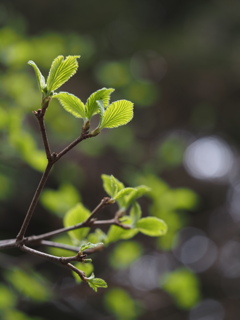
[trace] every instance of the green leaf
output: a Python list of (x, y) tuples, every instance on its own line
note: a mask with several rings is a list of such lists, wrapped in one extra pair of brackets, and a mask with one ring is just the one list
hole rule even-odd
[[(79, 204), (78, 204), (67, 212), (65, 216), (63, 221), (64, 223), (64, 227), (68, 227), (73, 226), (82, 222), (86, 220), (90, 215), (91, 214), (89, 210), (84, 207), (80, 202)], [(78, 228), (80, 229), (73, 230), (68, 232), (68, 233), (72, 239), (79, 242), (84, 238), (86, 237), (90, 229), (91, 228)]]
[(98, 100), (96, 101), (98, 105), (98, 109), (100, 114), (100, 121), (101, 123), (105, 110), (103, 100)]
[(127, 187), (129, 188), (125, 188), (121, 190), (118, 192), (117, 193), (114, 197), (114, 200), (118, 200), (123, 197), (130, 194), (133, 190), (136, 190), (133, 188)]
[[(137, 234), (139, 230), (137, 229), (124, 229), (118, 226), (112, 225), (109, 229), (107, 236), (106, 242), (109, 243), (117, 241), (121, 239), (128, 239), (132, 238)], [(121, 220), (122, 223), (130, 226), (132, 225), (132, 221), (130, 217), (128, 216), (124, 216)]]
[(70, 113), (74, 116), (78, 118), (85, 118), (85, 106), (83, 102), (77, 97), (74, 95), (67, 92), (60, 92), (60, 93), (53, 95), (52, 99), (53, 98), (57, 98), (65, 110)]
[(145, 194), (150, 191), (150, 188), (144, 185), (140, 185), (140, 186), (134, 188), (133, 190), (126, 199), (126, 207), (130, 206), (135, 200), (141, 197)]
[(124, 188), (124, 184), (117, 179), (112, 175), (110, 175), (102, 174), (101, 177), (103, 181), (103, 187), (107, 194), (113, 198), (117, 195), (118, 192)]
[(110, 97), (111, 93), (116, 89), (110, 88), (103, 88), (99, 90), (98, 90), (92, 94), (90, 96), (87, 100), (86, 105), (86, 117), (89, 119), (95, 114), (99, 112), (99, 106), (97, 102), (98, 101), (102, 101), (105, 108), (108, 106), (110, 99)]
[(133, 103), (129, 101), (125, 100), (118, 100), (120, 101), (113, 102), (106, 110), (102, 118), (102, 120), (100, 124), (100, 129), (107, 128), (112, 128), (121, 126), (126, 124), (133, 119)]
[(106, 282), (103, 279), (99, 278), (95, 278), (93, 273), (88, 279), (89, 280), (87, 280), (90, 287), (96, 292), (97, 292), (97, 289), (101, 287), (102, 288), (106, 288), (108, 287)]
[(92, 244), (94, 243), (89, 242), (85, 244), (84, 244), (81, 246), (79, 251), (82, 252), (88, 249), (97, 247), (103, 245), (103, 243), (99, 242), (101, 243)]
[(71, 77), (76, 73), (78, 66), (77, 58), (80, 58), (80, 56), (69, 56), (65, 58), (65, 61), (63, 56), (57, 56), (59, 57), (55, 58), (51, 66), (47, 80), (47, 87), (48, 93), (49, 93), (57, 89), (65, 83)]
[(136, 227), (136, 223), (138, 222), (141, 217), (142, 213), (140, 205), (136, 202), (134, 202), (132, 207), (131, 208), (130, 212), (130, 216), (132, 220), (132, 227)]
[(142, 233), (149, 236), (161, 236), (167, 233), (167, 226), (165, 222), (162, 220), (158, 218), (154, 217), (147, 217), (139, 220), (136, 224), (136, 228)]
[(35, 63), (35, 62), (31, 60), (27, 62), (29, 63), (28, 64), (33, 67), (34, 70), (37, 78), (38, 84), (41, 90), (42, 93), (46, 87), (46, 84), (45, 79), (38, 67)]

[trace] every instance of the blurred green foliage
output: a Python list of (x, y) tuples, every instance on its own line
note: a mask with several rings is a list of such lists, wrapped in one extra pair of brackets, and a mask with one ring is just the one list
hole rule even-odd
[(201, 298), (199, 290), (199, 281), (193, 273), (186, 269), (179, 269), (167, 275), (162, 279), (160, 279), (161, 287), (165, 290), (170, 294), (171, 294), (173, 298), (179, 307), (186, 309), (190, 308), (197, 304)]
[(112, 314), (119, 320), (132, 320), (137, 319), (140, 314), (141, 314), (142, 308), (141, 306), (140, 308), (140, 303), (131, 298), (131, 296), (123, 289), (117, 288), (113, 288), (108, 291), (105, 296), (105, 301), (106, 307), (109, 311)]

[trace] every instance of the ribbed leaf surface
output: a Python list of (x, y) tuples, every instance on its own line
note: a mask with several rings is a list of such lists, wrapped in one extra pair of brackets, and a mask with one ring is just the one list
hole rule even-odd
[(71, 77), (76, 73), (78, 66), (77, 58), (80, 58), (80, 56), (69, 56), (64, 60), (64, 56), (58, 56), (53, 62), (51, 66), (47, 80), (47, 88), (49, 93), (57, 89), (67, 81)]
[(97, 102), (99, 100), (101, 100), (102, 101), (105, 108), (108, 106), (110, 100), (110, 96), (114, 89), (110, 88), (109, 89), (105, 88), (101, 88), (103, 89), (98, 90), (92, 94), (90, 96), (87, 100), (86, 105), (86, 115), (89, 120), (94, 114), (99, 112), (99, 106)]
[(112, 128), (127, 124), (133, 117), (133, 103), (129, 101), (125, 100), (118, 100), (120, 101), (113, 102), (106, 110), (102, 118), (102, 120), (100, 126), (101, 129), (106, 128)]
[(57, 98), (65, 110), (72, 114), (73, 115), (78, 118), (85, 118), (85, 108), (84, 104), (79, 98), (74, 95), (67, 92), (61, 92), (53, 96), (53, 98)]

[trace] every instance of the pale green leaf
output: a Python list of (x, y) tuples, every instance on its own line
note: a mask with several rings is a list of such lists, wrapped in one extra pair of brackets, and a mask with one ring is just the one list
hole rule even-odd
[(154, 217), (147, 217), (140, 219), (136, 224), (136, 228), (142, 233), (149, 236), (161, 236), (167, 233), (167, 226), (165, 222), (162, 220), (158, 218)]
[(57, 56), (59, 57), (55, 58), (51, 66), (47, 80), (47, 89), (49, 93), (57, 89), (65, 83), (71, 77), (76, 73), (78, 66), (77, 58), (80, 58), (80, 56), (69, 56), (65, 58), (65, 61), (63, 56)]
[(77, 97), (74, 95), (67, 92), (61, 92), (52, 96), (54, 97), (52, 98), (57, 98), (65, 110), (70, 113), (74, 116), (78, 118), (85, 118), (85, 106), (83, 102)]
[(90, 287), (96, 292), (97, 292), (98, 288), (107, 288), (108, 286), (107, 284), (103, 279), (99, 278), (94, 278), (94, 274), (92, 274), (92, 276), (87, 279), (89, 280), (87, 280)]
[(127, 207), (131, 205), (135, 200), (141, 197), (145, 194), (150, 191), (150, 187), (149, 189), (148, 187), (144, 185), (140, 185), (140, 186), (134, 188), (132, 192), (130, 193), (126, 199), (126, 205)]
[(103, 181), (103, 187), (107, 194), (113, 198), (114, 198), (117, 193), (124, 188), (124, 186), (122, 182), (121, 182), (112, 175), (101, 174), (103, 175), (101, 177)]
[(42, 92), (43, 92), (46, 86), (46, 84), (45, 79), (38, 67), (35, 63), (35, 62), (31, 60), (27, 62), (29, 63), (28, 64), (33, 67), (34, 70), (37, 78), (38, 84)]
[[(86, 220), (90, 215), (91, 214), (89, 210), (84, 207), (80, 202), (79, 204), (78, 204), (67, 212), (65, 216), (63, 221), (64, 223), (64, 227), (68, 227), (73, 226), (82, 222)], [(90, 229), (91, 228), (78, 228), (80, 229), (73, 230), (68, 232), (71, 238), (76, 241), (76, 240), (80, 242), (82, 239), (86, 237)]]
[(98, 100), (96, 101), (98, 105), (98, 109), (100, 114), (100, 121), (101, 123), (105, 110), (103, 102), (103, 100)]
[[(107, 237), (106, 241), (107, 243), (111, 243), (117, 241), (121, 239), (128, 239), (132, 238), (138, 233), (138, 229), (124, 229), (118, 226), (112, 225), (109, 229), (108, 234), (107, 232)], [(125, 216), (121, 219), (121, 223), (131, 226), (132, 225), (132, 221), (130, 217), (129, 216)]]
[(103, 243), (99, 242), (101, 243), (92, 244), (94, 243), (89, 242), (85, 244), (84, 244), (81, 246), (79, 251), (82, 252), (86, 250), (91, 248), (95, 248), (103, 245)]
[(141, 217), (142, 213), (140, 205), (136, 202), (134, 202), (132, 207), (131, 208), (130, 212), (130, 216), (132, 220), (132, 227), (135, 227), (137, 222)]
[(92, 94), (90, 96), (87, 100), (86, 105), (86, 117), (89, 119), (95, 114), (99, 112), (99, 107), (97, 101), (102, 101), (105, 108), (108, 106), (110, 99), (110, 97), (111, 93), (116, 89), (110, 88), (103, 88), (99, 90), (98, 90)]
[(131, 192), (136, 189), (128, 187), (126, 188), (125, 188), (116, 193), (115, 197), (114, 195), (114, 200), (118, 200), (125, 196), (131, 194), (129, 193), (133, 193)]
[(120, 100), (112, 103), (106, 110), (102, 118), (102, 120), (100, 124), (100, 129), (107, 128), (112, 128), (124, 125), (131, 121), (133, 117), (133, 103), (129, 101), (125, 100)]

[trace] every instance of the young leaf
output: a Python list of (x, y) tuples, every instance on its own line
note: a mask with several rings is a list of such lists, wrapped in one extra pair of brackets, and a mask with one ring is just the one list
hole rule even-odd
[(93, 248), (100, 246), (104, 245), (102, 244), (104, 243), (98, 243), (94, 244), (90, 242), (87, 243), (81, 246), (79, 251), (82, 252), (88, 249)]
[(147, 217), (139, 220), (136, 224), (136, 228), (142, 233), (149, 236), (161, 236), (167, 233), (167, 226), (165, 222), (162, 220), (158, 218), (154, 217)]
[(43, 92), (46, 86), (45, 78), (44, 77), (41, 72), (37, 66), (34, 61), (30, 60), (29, 62), (28, 60), (28, 64), (33, 67), (34, 70), (37, 78), (38, 84), (40, 88), (41, 92)]
[(132, 227), (136, 227), (136, 223), (138, 222), (141, 217), (142, 213), (140, 205), (136, 202), (134, 202), (132, 207), (131, 208), (130, 212), (130, 216), (132, 220)]
[(120, 101), (113, 102), (106, 110), (102, 118), (102, 120), (99, 126), (100, 129), (107, 128), (112, 128), (124, 125), (131, 121), (133, 117), (133, 103), (129, 101), (125, 100), (118, 100)]
[(67, 81), (76, 73), (78, 66), (77, 58), (80, 58), (80, 56), (67, 56), (64, 61), (64, 57), (60, 55), (53, 61), (51, 66), (47, 80), (47, 89), (49, 93), (57, 89)]
[(128, 187), (129, 188), (125, 188), (121, 190), (118, 192), (117, 193), (114, 197), (114, 200), (118, 200), (125, 196), (131, 194), (129, 193), (133, 193), (131, 192), (136, 189), (132, 188)]
[(98, 109), (100, 114), (100, 123), (102, 121), (103, 115), (105, 111), (103, 100), (98, 100), (96, 101), (98, 105)]
[(110, 97), (111, 93), (116, 89), (108, 88), (110, 89), (105, 88), (101, 88), (103, 89), (98, 90), (92, 94), (90, 96), (87, 100), (86, 105), (86, 117), (89, 119), (95, 114), (99, 112), (99, 107), (97, 101), (102, 101), (105, 108), (108, 106), (110, 99)]
[(74, 116), (78, 118), (85, 118), (85, 106), (83, 102), (77, 97), (74, 95), (67, 92), (61, 92), (52, 96), (54, 97), (52, 98), (57, 98), (65, 110), (70, 113)]
[[(87, 219), (90, 215), (90, 211), (84, 207), (80, 202), (79, 204), (78, 204), (67, 212), (65, 216), (63, 221), (64, 223), (64, 227), (69, 227), (80, 223)], [(88, 233), (90, 229), (91, 228), (81, 228), (75, 230), (69, 231), (69, 234), (72, 239), (76, 241), (80, 241), (84, 238), (85, 238)]]
[(141, 185), (139, 186), (134, 188), (133, 190), (126, 199), (126, 205), (127, 207), (131, 205), (136, 199), (141, 197), (142, 196), (146, 193), (150, 191), (150, 188), (146, 187), (148, 186)]
[(124, 186), (122, 182), (121, 182), (112, 175), (101, 174), (103, 175), (101, 177), (103, 181), (103, 187), (107, 194), (113, 198), (117, 195), (118, 192), (124, 188)]
[[(118, 226), (112, 225), (109, 229), (107, 236), (106, 242), (109, 243), (117, 241), (121, 239), (128, 239), (132, 238), (137, 234), (139, 230), (137, 229), (124, 229)], [(130, 217), (126, 216), (124, 216), (121, 222), (125, 224), (130, 226), (132, 225), (132, 221)]]
[(89, 286), (96, 292), (97, 292), (97, 289), (101, 287), (102, 288), (106, 288), (108, 287), (106, 282), (103, 279), (99, 278), (94, 278), (94, 274), (91, 274), (93, 275), (89, 277), (87, 281), (88, 281)]

